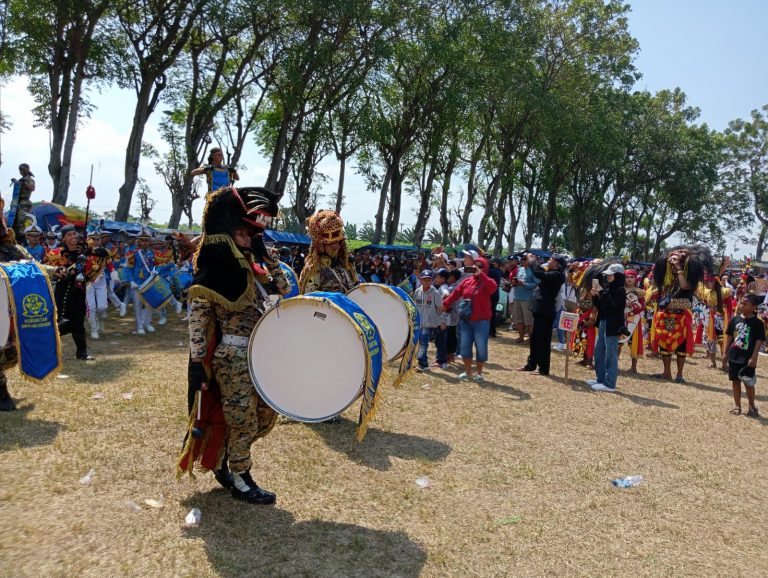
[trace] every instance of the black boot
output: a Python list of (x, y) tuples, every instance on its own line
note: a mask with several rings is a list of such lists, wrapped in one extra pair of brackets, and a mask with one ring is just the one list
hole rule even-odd
[(16, 406), (8, 391), (6, 382), (5, 383), (0, 384), (0, 411), (12, 411), (16, 409)]
[(213, 470), (213, 473), (216, 480), (222, 487), (226, 489), (231, 490), (235, 488), (235, 484), (233, 474), (229, 469), (226, 460), (223, 460), (221, 468), (217, 470)]
[(232, 498), (244, 501), (251, 504), (270, 505), (276, 503), (276, 495), (259, 487), (252, 479), (249, 471), (242, 473), (233, 473), (234, 486), (231, 491)]

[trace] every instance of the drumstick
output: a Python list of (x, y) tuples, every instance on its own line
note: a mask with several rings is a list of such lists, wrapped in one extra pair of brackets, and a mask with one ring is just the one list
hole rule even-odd
[(195, 424), (191, 432), (192, 437), (195, 439), (200, 439), (204, 433), (203, 429), (199, 427), (201, 418), (202, 394), (202, 390), (200, 390), (196, 393), (197, 401), (197, 416)]

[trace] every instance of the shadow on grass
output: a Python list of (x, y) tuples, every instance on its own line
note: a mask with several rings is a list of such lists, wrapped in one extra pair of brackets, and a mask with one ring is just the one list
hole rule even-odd
[(531, 399), (530, 393), (505, 384), (500, 384), (487, 380), (477, 384), (480, 388), (492, 391), (496, 391), (504, 394), (512, 398), (516, 401), (527, 401)]
[(93, 361), (85, 362), (78, 360), (65, 360), (65, 367), (62, 373), (68, 373), (74, 377), (78, 382), (96, 384), (102, 383), (106, 379), (115, 379), (130, 373), (135, 369), (135, 365), (141, 360), (136, 357), (126, 358), (111, 358), (104, 356), (99, 356)]
[(451, 452), (451, 447), (444, 443), (427, 438), (405, 434), (388, 432), (370, 427), (363, 442), (357, 442), (355, 438), (356, 422), (342, 418), (340, 423), (306, 424), (321, 437), (328, 447), (347, 456), (358, 464), (381, 471), (385, 471), (391, 468), (391, 456), (402, 459), (436, 461), (444, 459)]
[[(686, 381), (685, 383), (679, 384), (675, 383), (672, 385), (690, 387), (702, 391), (706, 391), (715, 393), (724, 394), (730, 397), (732, 394), (732, 388), (730, 382), (726, 381), (722, 388), (690, 381)], [(762, 395), (756, 395), (754, 399), (764, 402), (768, 402), (768, 396)], [(743, 396), (747, 396), (744, 392), (744, 387), (742, 387)]]
[(638, 405), (645, 406), (651, 406), (666, 409), (680, 409), (679, 406), (666, 402), (652, 398), (648, 398), (634, 394), (627, 393), (619, 389), (615, 392), (597, 392), (592, 390), (590, 386), (580, 380), (572, 378), (568, 380), (562, 377), (558, 377), (550, 376), (550, 379), (568, 386), (574, 391), (599, 395), (611, 395), (624, 398)]
[(246, 576), (273, 577), (296, 576), (340, 578), (350, 576), (415, 578), (419, 576), (427, 559), (426, 550), (402, 531), (382, 531), (351, 524), (317, 520), (296, 521), (292, 513), (274, 506), (254, 506), (235, 501), (226, 493), (217, 491), (195, 496), (184, 501), (185, 508), (198, 507), (202, 512), (201, 527), (184, 530), (188, 539), (205, 541), (208, 558), (216, 573), (222, 577)]
[[(19, 448), (29, 448), (51, 444), (55, 439), (60, 431), (64, 429), (63, 425), (57, 422), (52, 422), (44, 420), (28, 419), (28, 414), (34, 409), (34, 405), (19, 406), (16, 411), (0, 413), (0, 452), (9, 451)], [(18, 406), (19, 400), (16, 400)]]

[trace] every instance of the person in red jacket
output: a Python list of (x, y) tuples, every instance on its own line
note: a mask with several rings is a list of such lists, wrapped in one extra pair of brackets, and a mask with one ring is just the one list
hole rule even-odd
[[(485, 258), (479, 257), (474, 264), (475, 270), (471, 276), (464, 279), (444, 301), (443, 304), (445, 311), (461, 300), (469, 300), (471, 304), (471, 313), (468, 319), (461, 319), (459, 327), (460, 337), (460, 354), (464, 364), (465, 372), (459, 375), (459, 379), (465, 381), (472, 379), (478, 382), (484, 381), (483, 374), (483, 366), (488, 357), (488, 341), (492, 311), (490, 298), (498, 289), (497, 283), (487, 275), (489, 264)], [(474, 342), (476, 357), (476, 376), (472, 377), (472, 348)]]

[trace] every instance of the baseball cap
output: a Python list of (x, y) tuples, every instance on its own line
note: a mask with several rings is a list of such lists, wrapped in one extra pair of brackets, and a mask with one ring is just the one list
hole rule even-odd
[(478, 252), (474, 250), (468, 250), (460, 252), (460, 255), (462, 258), (466, 256), (470, 256), (473, 260), (478, 260), (479, 256)]
[(609, 266), (603, 273), (603, 275), (614, 275), (619, 273), (624, 274), (624, 266), (618, 263), (614, 263)]
[(422, 271), (420, 275), (420, 278), (432, 278), (432, 273), (430, 270), (426, 269)]
[(757, 381), (756, 374), (753, 369), (751, 372), (751, 376), (747, 375), (747, 371), (752, 368), (745, 366), (740, 370), (738, 374), (738, 378), (743, 382), (745, 386), (750, 387), (754, 387)]
[(447, 277), (448, 273), (448, 270), (445, 268), (439, 268), (439, 269), (435, 271), (435, 276), (440, 276)]

